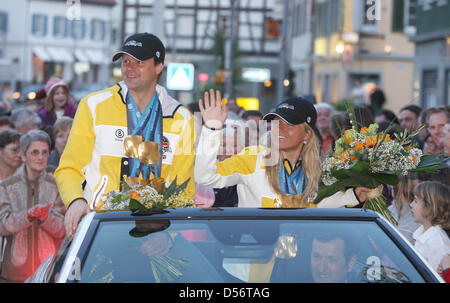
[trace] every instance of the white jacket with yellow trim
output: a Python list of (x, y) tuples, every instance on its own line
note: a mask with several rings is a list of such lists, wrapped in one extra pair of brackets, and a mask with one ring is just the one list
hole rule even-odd
[[(126, 97), (128, 89), (123, 81), (111, 87), (91, 94), (82, 99), (77, 110), (67, 144), (61, 157), (59, 165), (55, 172), (55, 178), (63, 201), (67, 208), (76, 198), (85, 198), (93, 209), (97, 208), (99, 199), (101, 195), (110, 191), (119, 189), (124, 176), (128, 170), (128, 159), (124, 154), (123, 141), (128, 134), (127, 123)], [(195, 136), (193, 115), (177, 101), (168, 95), (167, 91), (157, 84), (156, 89), (162, 107), (163, 117), (163, 149), (161, 175), (169, 185), (177, 176), (177, 183), (180, 184), (189, 178), (191, 178), (186, 189), (186, 196), (193, 199), (195, 193), (194, 174), (195, 153), (194, 148)]]
[[(215, 188), (220, 188), (237, 185), (237, 191), (239, 199), (238, 207), (266, 207), (270, 208), (275, 207), (276, 192), (271, 187), (265, 174), (264, 159), (266, 152), (265, 147), (247, 147), (238, 154), (232, 156), (224, 161), (218, 162), (217, 157), (221, 142), (221, 130), (211, 130), (203, 125), (196, 153), (195, 168), (194, 174), (196, 183)], [(338, 192), (331, 196), (322, 200), (317, 206), (319, 208), (335, 208), (347, 206), (352, 207), (358, 205), (359, 202), (351, 188), (346, 191)]]

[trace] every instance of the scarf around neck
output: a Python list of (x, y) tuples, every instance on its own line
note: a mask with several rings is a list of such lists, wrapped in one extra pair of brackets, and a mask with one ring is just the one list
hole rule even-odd
[(144, 141), (152, 141), (158, 143), (160, 152), (160, 160), (156, 163), (151, 165), (142, 163), (136, 158), (129, 158), (130, 168), (130, 176), (137, 177), (142, 173), (142, 177), (144, 180), (150, 178), (150, 173), (152, 173), (154, 178), (161, 177), (162, 137), (163, 133), (162, 116), (162, 109), (156, 90), (153, 96), (143, 114), (139, 109), (129, 92), (128, 92), (126, 97), (128, 129), (128, 134), (135, 135), (139, 135), (143, 137)]

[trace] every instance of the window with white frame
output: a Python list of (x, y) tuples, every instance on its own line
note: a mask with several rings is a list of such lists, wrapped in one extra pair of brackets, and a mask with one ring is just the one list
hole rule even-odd
[(85, 37), (86, 27), (86, 23), (84, 19), (80, 19), (82, 20), (72, 20), (72, 37), (76, 39), (82, 39)]
[(67, 22), (65, 17), (63, 16), (56, 16), (54, 17), (53, 26), (53, 36), (56, 37), (66, 37), (68, 33), (67, 32)]
[(416, 13), (418, 2), (418, 0), (405, 0), (404, 23), (404, 32), (407, 34), (414, 35), (416, 32)]
[(98, 19), (92, 19), (91, 24), (91, 39), (94, 40), (104, 40), (105, 38), (106, 31), (105, 26), (105, 21)]
[(381, 19), (381, 4), (382, 4), (380, 0), (363, 0), (364, 4), (362, 7), (363, 7), (362, 22), (362, 31), (367, 32), (377, 32), (378, 30), (378, 23)]
[(6, 33), (8, 29), (8, 14), (5, 12), (0, 12), (0, 34)]
[(32, 17), (32, 35), (37, 36), (45, 36), (47, 32), (47, 23), (48, 17), (42, 14), (33, 14)]

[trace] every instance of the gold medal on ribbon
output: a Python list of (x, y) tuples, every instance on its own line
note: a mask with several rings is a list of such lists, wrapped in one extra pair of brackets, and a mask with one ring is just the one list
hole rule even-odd
[(143, 137), (136, 135), (128, 135), (124, 140), (124, 155), (130, 158), (139, 158), (139, 152), (138, 154), (139, 146), (143, 141)]
[(303, 194), (293, 195), (287, 194), (283, 194), (279, 193), (275, 199), (275, 204), (277, 208), (306, 208), (310, 207), (310, 203), (307, 200)]
[(138, 158), (141, 163), (148, 164), (154, 164), (159, 162), (160, 158), (159, 144), (155, 142), (149, 141), (143, 141), (142, 137), (138, 135), (128, 135), (124, 140), (124, 153), (126, 157), (133, 158)]
[(141, 143), (140, 142), (138, 149), (138, 157), (140, 162), (146, 164), (154, 164), (160, 161), (160, 154), (159, 147), (158, 143), (149, 141), (145, 141)]

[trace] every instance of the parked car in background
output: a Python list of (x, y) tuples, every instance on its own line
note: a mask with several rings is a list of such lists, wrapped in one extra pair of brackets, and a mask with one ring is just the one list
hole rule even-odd
[(273, 209), (239, 208), (191, 208), (187, 209), (155, 209), (140, 211), (91, 212), (83, 218), (73, 239), (65, 239), (56, 254), (45, 261), (28, 281), (53, 283), (120, 282), (239, 283), (248, 282), (294, 283), (331, 282), (370, 283), (428, 283), (443, 282), (439, 275), (431, 269), (404, 237), (388, 222), (375, 212), (362, 209)]

